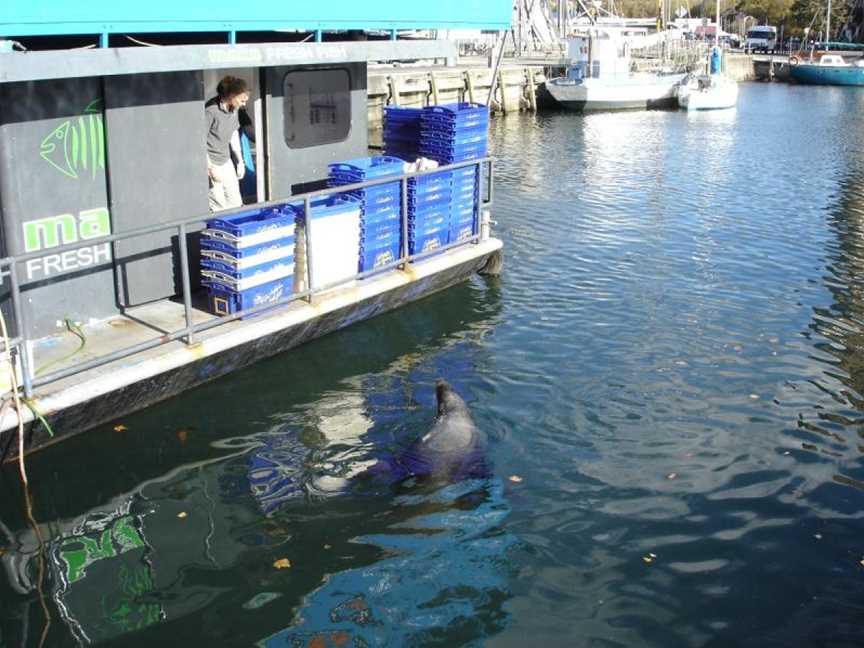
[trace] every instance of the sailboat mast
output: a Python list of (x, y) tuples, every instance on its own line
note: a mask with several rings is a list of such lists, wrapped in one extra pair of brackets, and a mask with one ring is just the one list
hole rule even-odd
[(826, 31), (825, 35), (826, 49), (831, 49), (827, 44), (830, 40), (830, 34), (831, 12), (831, 0), (828, 0), (827, 7)]
[(720, 0), (716, 0), (716, 14), (715, 33), (715, 37), (714, 41), (715, 48), (719, 46), (720, 17)]

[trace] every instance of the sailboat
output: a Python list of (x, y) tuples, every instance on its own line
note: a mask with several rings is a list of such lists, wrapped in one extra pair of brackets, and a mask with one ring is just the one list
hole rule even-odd
[[(821, 54), (817, 60), (815, 56), (815, 52), (811, 51), (810, 57), (806, 60), (794, 55), (789, 57), (790, 75), (796, 82), (803, 84), (825, 85), (864, 86), (864, 60), (859, 59), (852, 63), (847, 62), (841, 55), (825, 53)], [(828, 0), (826, 19), (826, 39), (825, 48), (830, 49), (831, 0)]]
[(715, 42), (707, 62), (708, 73), (699, 75), (689, 75), (681, 84), (678, 89), (678, 105), (688, 110), (704, 110), (733, 108), (737, 103), (738, 93), (738, 83), (722, 72), (722, 53), (719, 45), (720, 17), (719, 0), (716, 1), (716, 17)]

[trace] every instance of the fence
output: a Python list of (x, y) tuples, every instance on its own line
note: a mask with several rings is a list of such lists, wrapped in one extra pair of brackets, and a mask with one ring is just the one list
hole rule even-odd
[[(154, 339), (105, 354), (91, 360), (78, 362), (44, 375), (33, 374), (28, 348), (27, 324), (21, 304), (21, 285), (18, 268), (20, 264), (55, 253), (57, 249), (0, 258), (0, 282), (8, 277), (16, 335), (8, 340), (9, 347), (4, 349), (9, 355), (10, 363), (14, 365), (17, 358), (25, 397), (30, 398), (35, 388), (177, 340), (193, 345), (195, 335), (243, 317), (281, 306), (300, 299), (311, 301), (314, 296), (348, 281), (360, 279), (411, 263), (458, 246), (476, 243), (480, 240), (481, 210), (493, 202), (493, 158), (485, 157), (423, 171), (382, 178), (310, 192), (291, 197), (290, 203), (303, 202), (308, 218), (312, 199), (323, 196), (330, 196), (397, 181), (401, 183), (401, 201), (400, 220), (402, 235), (399, 258), (379, 267), (330, 284), (318, 286), (313, 283), (311, 251), (311, 227), (304, 230), (306, 254), (303, 259), (301, 270), (308, 286), (316, 286), (289, 295), (277, 301), (240, 310), (229, 315), (216, 317), (194, 324), (187, 235), (191, 229), (201, 225), (212, 216), (202, 216), (133, 230), (100, 238), (100, 243), (112, 243), (153, 233), (174, 230), (178, 235), (182, 298), (185, 316), (185, 326)], [(425, 252), (409, 254), (408, 179), (416, 177), (470, 167), (476, 167), (477, 183), (475, 190), (475, 231), (472, 236)], [(73, 251), (93, 244), (92, 239), (60, 247), (59, 252)], [(289, 201), (275, 200), (253, 205), (260, 208), (280, 206)], [(219, 212), (221, 218), (249, 210), (248, 206)]]

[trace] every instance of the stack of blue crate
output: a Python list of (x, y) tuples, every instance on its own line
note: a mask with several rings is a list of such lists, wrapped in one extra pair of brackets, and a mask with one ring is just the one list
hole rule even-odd
[[(450, 164), (486, 157), (489, 150), (489, 113), (485, 105), (468, 103), (455, 103), (424, 107), (421, 128), (420, 151), (423, 156), (435, 160), (441, 165)], [(477, 167), (466, 167), (453, 171), (453, 190), (450, 226), (450, 242), (458, 241), (477, 233), (479, 187)]]
[(410, 178), (408, 184), (409, 253), (413, 255), (439, 248), (447, 244), (451, 238), (449, 234), (451, 222), (453, 171), (439, 171), (421, 176)]
[[(468, 103), (454, 103), (423, 108), (420, 146), (421, 156), (436, 160), (441, 166), (486, 157), (488, 153), (488, 111), (485, 105)], [(453, 242), (469, 237), (478, 231), (478, 209), (479, 187), (477, 167), (465, 167), (453, 171), (450, 234), (449, 241)]]
[(408, 108), (388, 106), (384, 108), (384, 127), (383, 132), (384, 154), (388, 156), (397, 157), (410, 162), (415, 161), (420, 155), (420, 149), (422, 108)]
[[(402, 226), (401, 221), (401, 183), (398, 180), (347, 193), (361, 201), (360, 232), (360, 244), (358, 268), (360, 272), (366, 272), (394, 262), (400, 258)], [(328, 185), (334, 187), (402, 174), (404, 161), (396, 157), (386, 156), (372, 156), (372, 157), (349, 160), (329, 165)]]
[(259, 305), (276, 302), (293, 292), (295, 226), (293, 210), (286, 206), (251, 210), (225, 217), (208, 220), (201, 239), (201, 264), (202, 284), (208, 289), (208, 300), (212, 313), (219, 315), (227, 315)]

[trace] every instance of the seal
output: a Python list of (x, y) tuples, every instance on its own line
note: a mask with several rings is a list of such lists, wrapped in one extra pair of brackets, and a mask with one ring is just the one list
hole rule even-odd
[(380, 461), (368, 470), (375, 477), (388, 477), (390, 481), (397, 481), (413, 477), (435, 480), (457, 481), (468, 478), (484, 476), (487, 472), (485, 459), (487, 436), (475, 425), (465, 402), (446, 381), (439, 379), (436, 384), (437, 416), (430, 430), (414, 442), (402, 453), (392, 460)]

